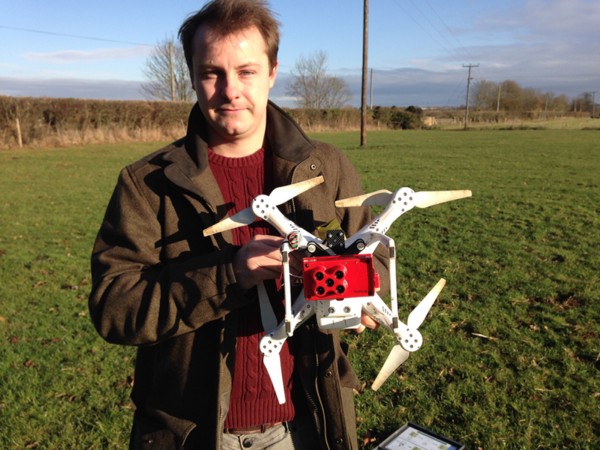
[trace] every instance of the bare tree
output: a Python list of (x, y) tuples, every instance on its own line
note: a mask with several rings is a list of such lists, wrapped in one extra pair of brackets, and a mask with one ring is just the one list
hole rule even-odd
[(351, 98), (351, 94), (347, 85), (343, 79), (327, 74), (327, 66), (326, 68), (327, 57), (326, 53), (322, 51), (318, 51), (309, 57), (300, 57), (297, 61), (291, 73), (291, 78), (286, 87), (287, 94), (295, 97), (298, 107), (313, 109), (336, 109), (347, 105)]
[(591, 92), (584, 92), (574, 99), (574, 106), (573, 110), (577, 112), (589, 111), (591, 114), (595, 107), (595, 93)]
[(471, 102), (473, 107), (480, 110), (491, 110), (495, 109), (497, 104), (498, 90), (499, 87), (497, 83), (485, 80), (480, 80), (475, 83), (474, 90)]
[(189, 73), (182, 46), (174, 44), (173, 38), (160, 42), (154, 49), (146, 61), (143, 72), (149, 82), (142, 84), (142, 92), (145, 97), (151, 99), (191, 102), (195, 100), (195, 95), (190, 82)]

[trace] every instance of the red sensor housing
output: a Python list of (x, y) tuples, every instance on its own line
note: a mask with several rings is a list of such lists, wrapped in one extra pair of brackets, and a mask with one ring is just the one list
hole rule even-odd
[(374, 268), (373, 255), (369, 254), (360, 254), (358, 255), (323, 256), (317, 257), (307, 257), (303, 259), (303, 278), (305, 298), (310, 301), (323, 300), (341, 300), (345, 298), (372, 296), (379, 287), (379, 277)]

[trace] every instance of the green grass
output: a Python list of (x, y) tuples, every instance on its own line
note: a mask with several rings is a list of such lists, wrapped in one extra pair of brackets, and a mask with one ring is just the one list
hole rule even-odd
[[(367, 149), (358, 148), (359, 133), (338, 133), (314, 135), (342, 147), (359, 169), (366, 190), (393, 189), (405, 186), (418, 190), (472, 189), (473, 198), (408, 212), (390, 230), (398, 248), (398, 272), (401, 319), (406, 316), (441, 276), (449, 282), (421, 329), (426, 343), (376, 393), (368, 389), (393, 344), (392, 336), (382, 331), (347, 334), (354, 366), (366, 386), (357, 398), (360, 440), (370, 449), (409, 419), (475, 448), (494, 449), (598, 448), (600, 444), (600, 316), (599, 197), (600, 151), (598, 131), (555, 130), (523, 131), (491, 131), (369, 132)], [(63, 149), (0, 151), (0, 382), (0, 448), (126, 448), (132, 413), (129, 398), (134, 349), (107, 345), (95, 333), (87, 311), (90, 249), (120, 167), (159, 147), (157, 143)]]

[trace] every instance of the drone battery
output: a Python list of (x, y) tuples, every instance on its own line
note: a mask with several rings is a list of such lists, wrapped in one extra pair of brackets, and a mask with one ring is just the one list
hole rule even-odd
[(361, 254), (357, 255), (351, 255), (308, 257), (303, 259), (303, 278), (305, 298), (310, 301), (321, 300), (341, 300), (347, 298), (372, 296), (379, 287), (379, 277), (374, 268), (373, 256), (369, 254)]

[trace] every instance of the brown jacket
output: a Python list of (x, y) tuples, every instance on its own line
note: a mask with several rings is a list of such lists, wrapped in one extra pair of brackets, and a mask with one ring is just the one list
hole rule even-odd
[[(232, 259), (237, 249), (232, 245), (230, 232), (204, 238), (201, 231), (227, 215), (227, 208), (208, 165), (204, 118), (196, 104), (191, 113), (186, 137), (123, 169), (108, 207), (95, 244), (91, 261), (93, 282), (89, 303), (92, 320), (101, 336), (111, 343), (138, 346), (134, 386), (132, 397), (137, 407), (132, 438), (132, 448), (183, 448), (190, 432), (203, 443), (202, 448), (218, 448), (228, 405), (235, 354), (235, 333), (239, 309), (253, 299), (239, 290), (232, 268)], [(323, 175), (325, 182), (280, 207), (285, 214), (308, 231), (337, 218), (349, 236), (369, 219), (369, 212), (362, 208), (336, 209), (333, 201), (362, 193), (357, 172), (346, 158), (332, 146), (310, 140), (288, 116), (273, 104), (268, 105), (267, 141), (272, 153), (275, 187)], [(297, 374), (304, 389), (308, 409), (314, 416), (326, 449), (354, 449), (357, 445), (352, 388), (358, 388), (358, 379), (350, 367), (337, 332), (321, 331), (312, 319), (294, 333)]]

